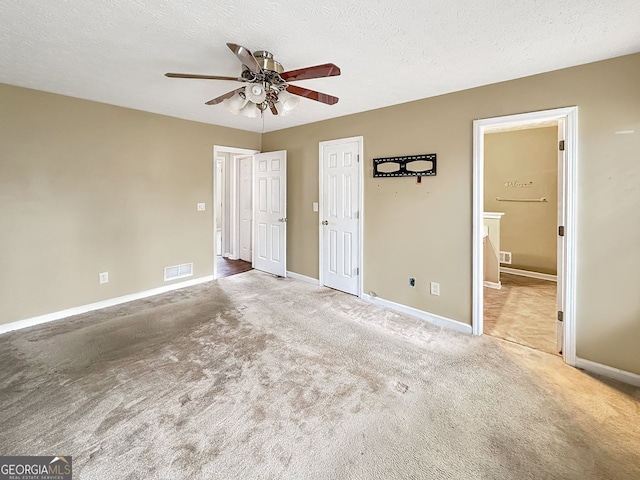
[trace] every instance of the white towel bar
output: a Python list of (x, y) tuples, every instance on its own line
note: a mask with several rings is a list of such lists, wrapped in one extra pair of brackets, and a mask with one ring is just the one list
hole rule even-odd
[(543, 197), (535, 199), (520, 199), (510, 198), (496, 197), (497, 202), (498, 201), (517, 202), (547, 202), (547, 201), (546, 197)]

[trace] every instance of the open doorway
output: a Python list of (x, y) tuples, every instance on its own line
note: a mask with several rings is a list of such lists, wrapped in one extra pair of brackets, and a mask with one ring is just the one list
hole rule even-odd
[(556, 322), (557, 302), (557, 240), (558, 186), (558, 120), (550, 120), (512, 126), (499, 126), (485, 129), (484, 140), (484, 217), (483, 233), (484, 265), (484, 333), (493, 336), (552, 354), (559, 354), (562, 348), (558, 343), (558, 334)]
[(214, 260), (214, 279), (238, 274), (252, 269), (253, 241), (252, 229), (253, 223), (253, 156), (258, 151), (229, 147), (215, 146), (214, 151), (214, 167), (213, 190), (214, 206), (213, 210)]
[(479, 335), (485, 333), (550, 353), (561, 354), (569, 365), (575, 365), (575, 226), (577, 138), (577, 107), (560, 109), (474, 121), (473, 333)]

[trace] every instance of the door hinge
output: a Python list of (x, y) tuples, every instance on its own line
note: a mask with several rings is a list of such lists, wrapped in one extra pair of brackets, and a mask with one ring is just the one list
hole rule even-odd
[(563, 311), (558, 311), (557, 314), (557, 320), (561, 322), (563, 322)]
[(559, 149), (560, 151), (564, 151), (565, 149), (565, 142), (566, 141), (563, 140), (559, 141)]
[(360, 274), (360, 270), (358, 266), (356, 269), (356, 275), (359, 275)]
[(563, 237), (564, 235), (565, 237), (565, 227), (563, 226), (559, 226), (558, 229), (558, 235)]
[(357, 162), (360, 162), (360, 156), (361, 155), (357, 154)]

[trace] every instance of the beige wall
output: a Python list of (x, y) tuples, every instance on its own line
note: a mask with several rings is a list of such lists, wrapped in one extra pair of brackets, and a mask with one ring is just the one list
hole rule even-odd
[[(640, 87), (640, 54), (464, 91), (262, 135), (262, 151), (288, 149), (288, 269), (317, 279), (319, 214), (312, 212), (312, 202), (318, 201), (318, 141), (361, 135), (365, 136), (364, 292), (375, 291), (380, 297), (464, 322), (471, 322), (471, 243), (472, 123), (475, 119), (575, 105), (579, 105), (577, 356), (640, 374), (640, 295)], [(17, 88), (0, 85), (0, 320), (4, 323), (163, 285), (163, 266), (194, 261), (196, 278), (212, 273), (212, 148), (214, 144), (260, 149), (259, 135)], [(372, 178), (372, 157), (431, 152), (438, 153), (438, 174), (416, 185), (413, 178)], [(441, 283), (441, 296), (428, 294), (428, 281)], [(112, 282), (99, 286), (97, 274), (108, 269)], [(195, 202), (207, 201), (207, 212), (196, 213)], [(416, 289), (406, 286), (409, 275), (417, 278)]]
[[(558, 132), (557, 127), (547, 127), (485, 134), (484, 193), (484, 210), (492, 212), (504, 212), (501, 222), (500, 250), (512, 252), (512, 263), (509, 267), (554, 275), (557, 271), (557, 206)], [(546, 197), (547, 203), (497, 201), (496, 197), (529, 199)]]
[[(192, 122), (0, 84), (0, 323), (10, 322), (165, 285), (163, 271), (164, 266), (194, 262), (194, 278), (212, 274), (212, 161), (214, 144), (260, 149), (260, 134)], [(98, 272), (109, 271), (110, 283), (99, 286)], [(196, 202), (206, 202), (206, 212), (196, 212)]]
[[(640, 374), (640, 295), (640, 87), (640, 54), (628, 56), (483, 87), (289, 129), (263, 135), (263, 151), (288, 149), (288, 269), (312, 277), (318, 277), (318, 214), (312, 211), (312, 202), (318, 201), (318, 141), (364, 135), (365, 168), (364, 195), (364, 292), (375, 291), (380, 297), (467, 323), (471, 322), (472, 121), (476, 119), (576, 105), (579, 106), (577, 356)], [(438, 175), (424, 179), (420, 186), (411, 178), (372, 178), (371, 162), (373, 157), (432, 152), (438, 153)], [(441, 283), (441, 296), (430, 296), (427, 286), (431, 280)], [(416, 289), (406, 286), (409, 275), (417, 278)], [(616, 135), (619, 130), (635, 130), (634, 134)]]

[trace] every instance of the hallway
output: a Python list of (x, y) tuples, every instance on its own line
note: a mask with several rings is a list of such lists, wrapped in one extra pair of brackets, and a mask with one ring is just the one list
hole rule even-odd
[(230, 276), (252, 270), (252, 263), (242, 260), (232, 260), (221, 256), (217, 256), (216, 263), (217, 261), (217, 270), (216, 279)]

